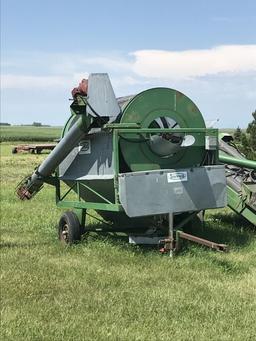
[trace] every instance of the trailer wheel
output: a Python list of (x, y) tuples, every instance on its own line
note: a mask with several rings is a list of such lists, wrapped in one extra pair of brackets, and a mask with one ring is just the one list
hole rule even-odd
[(68, 211), (64, 213), (60, 219), (59, 224), (58, 232), (59, 238), (60, 241), (66, 244), (72, 244), (77, 242), (81, 240), (81, 228), (79, 220), (77, 216), (74, 212), (70, 211)]
[(17, 152), (17, 148), (15, 146), (12, 150), (12, 154), (16, 154)]

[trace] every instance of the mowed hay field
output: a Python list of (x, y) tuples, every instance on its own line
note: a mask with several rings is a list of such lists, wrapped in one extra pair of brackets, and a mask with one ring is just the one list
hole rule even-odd
[[(36, 197), (28, 202), (20, 202), (15, 195), (15, 187), (20, 180), (42, 162), (46, 155), (19, 154), (11, 155), (14, 143), (1, 143), (1, 340), (179, 340), (255, 340), (256, 332), (256, 244), (255, 230), (227, 209), (208, 212), (206, 227), (195, 232), (210, 238), (230, 245), (230, 252), (226, 254), (214, 252), (188, 243), (181, 253), (173, 259), (160, 255), (155, 249), (144, 249), (129, 245), (126, 241), (111, 237), (91, 235), (79, 244), (71, 247), (62, 247), (57, 239), (56, 226), (62, 212), (55, 207), (54, 187), (46, 185)], [(88, 224), (95, 224), (93, 220), (88, 220)]]

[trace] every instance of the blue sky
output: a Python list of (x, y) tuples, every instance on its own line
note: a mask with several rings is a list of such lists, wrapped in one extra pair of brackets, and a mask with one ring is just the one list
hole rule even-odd
[(256, 109), (256, 0), (232, 1), (227, 0), (203, 1), (199, 0), (187, 1), (160, 0), (156, 1), (132, 0), (87, 1), (45, 0), (1, 0), (1, 75), (1, 121), (17, 124), (38, 121), (46, 124), (63, 125), (69, 115), (70, 91), (80, 79), (92, 72), (108, 72), (117, 96), (132, 94), (154, 86), (165, 86), (177, 89), (187, 95), (197, 104), (207, 121), (219, 119), (218, 127), (245, 127), (252, 118), (250, 113)]

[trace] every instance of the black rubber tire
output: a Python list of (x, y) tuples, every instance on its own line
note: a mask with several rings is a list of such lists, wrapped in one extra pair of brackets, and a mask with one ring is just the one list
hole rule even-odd
[(81, 239), (81, 228), (79, 220), (77, 216), (74, 212), (70, 211), (68, 211), (64, 213), (60, 219), (59, 223), (58, 232), (59, 240), (65, 244), (69, 244), (70, 245), (79, 242)]
[(41, 154), (42, 149), (41, 151), (41, 149), (36, 149), (36, 153), (39, 154)]
[(12, 154), (16, 154), (17, 152), (17, 148), (15, 146), (12, 150)]

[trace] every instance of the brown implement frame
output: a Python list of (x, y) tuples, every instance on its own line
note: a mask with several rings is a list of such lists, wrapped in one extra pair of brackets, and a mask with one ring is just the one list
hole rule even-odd
[[(160, 249), (160, 252), (165, 253), (170, 253), (171, 258), (175, 252), (176, 254), (181, 248), (181, 240), (187, 240), (198, 244), (204, 246), (211, 248), (213, 250), (221, 252), (228, 252), (228, 247), (226, 244), (222, 244), (210, 241), (190, 234), (184, 232), (179, 230), (176, 231), (171, 233), (166, 239), (160, 240), (159, 244), (164, 244), (164, 247)], [(176, 235), (176, 238), (173, 237)]]
[(12, 153), (15, 154), (21, 152), (26, 152), (39, 154), (43, 151), (41, 150), (52, 150), (55, 148), (56, 144), (20, 144), (22, 145), (17, 145), (12, 149)]

